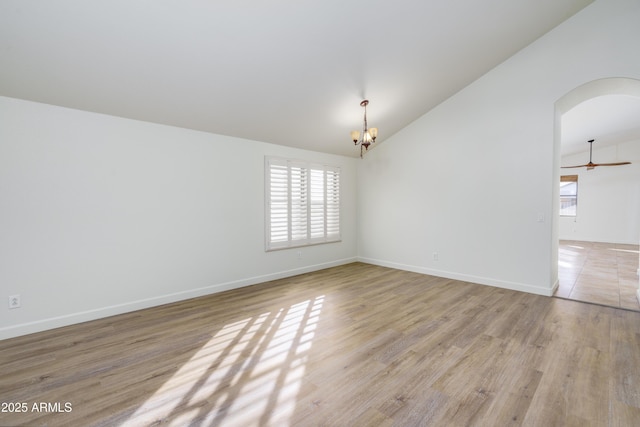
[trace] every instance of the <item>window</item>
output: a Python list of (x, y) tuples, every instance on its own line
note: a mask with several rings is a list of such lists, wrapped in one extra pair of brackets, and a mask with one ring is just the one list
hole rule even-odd
[(284, 159), (268, 157), (265, 160), (265, 174), (266, 192), (265, 196), (266, 238), (266, 250), (271, 250), (331, 242), (340, 241), (340, 168)]
[(565, 176), (561, 176), (560, 183), (560, 216), (571, 216), (575, 217), (577, 214), (577, 197), (578, 175), (569, 175)]

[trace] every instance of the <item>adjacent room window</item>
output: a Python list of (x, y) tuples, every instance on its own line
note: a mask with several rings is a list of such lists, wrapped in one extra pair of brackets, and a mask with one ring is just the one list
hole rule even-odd
[(560, 216), (571, 216), (575, 217), (577, 214), (577, 199), (578, 179), (578, 175), (567, 175), (565, 176), (561, 176), (560, 183)]
[(287, 159), (268, 157), (265, 160), (265, 175), (266, 190), (265, 194), (266, 240), (266, 250), (272, 250), (331, 242), (340, 241), (340, 168)]

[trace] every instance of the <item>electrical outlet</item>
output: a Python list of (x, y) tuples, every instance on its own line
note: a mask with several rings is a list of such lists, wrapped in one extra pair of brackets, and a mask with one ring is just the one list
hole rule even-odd
[(13, 296), (9, 296), (9, 309), (13, 309), (20, 308), (21, 306), (21, 300), (20, 295), (11, 295)]
[(297, 258), (300, 259), (302, 258), (302, 253), (301, 251), (297, 251)]
[(437, 261), (439, 260), (439, 256), (438, 252), (434, 252), (433, 255), (433, 261)]

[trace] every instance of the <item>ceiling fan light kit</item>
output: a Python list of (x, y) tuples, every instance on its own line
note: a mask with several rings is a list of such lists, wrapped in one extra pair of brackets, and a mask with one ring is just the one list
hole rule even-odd
[(632, 163), (630, 162), (626, 162), (604, 163), (592, 163), (592, 150), (594, 139), (590, 139), (592, 140), (586, 141), (590, 144), (589, 152), (590, 150), (589, 161), (587, 164), (571, 166), (562, 166), (562, 168), (573, 168), (586, 167), (587, 170), (591, 170), (598, 166), (614, 166), (627, 165)]
[(366, 151), (370, 145), (376, 141), (378, 130), (377, 128), (368, 128), (367, 117), (367, 113), (366, 108), (369, 102), (370, 101), (366, 100), (361, 101), (360, 106), (364, 108), (364, 121), (363, 125), (362, 138), (359, 131), (355, 130), (350, 133), (352, 141), (354, 142), (354, 145), (360, 145), (360, 157), (363, 158), (363, 151)]

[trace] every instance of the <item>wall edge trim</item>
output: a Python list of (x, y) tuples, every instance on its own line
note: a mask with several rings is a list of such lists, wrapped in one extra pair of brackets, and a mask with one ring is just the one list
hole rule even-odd
[(505, 281), (497, 279), (439, 270), (418, 266), (404, 264), (390, 261), (375, 259), (364, 257), (359, 257), (357, 261), (365, 263), (428, 275), (478, 284), (534, 294), (546, 296), (552, 296), (557, 285), (548, 288), (527, 284)]
[(209, 286), (142, 299), (134, 301), (87, 310), (33, 321), (0, 328), (0, 340), (8, 339), (30, 334), (100, 319), (162, 305), (213, 294), (225, 291), (289, 277), (356, 262), (356, 256), (317, 264), (226, 282), (214, 284)]

